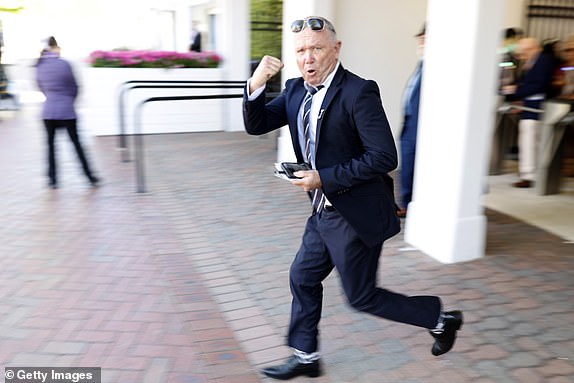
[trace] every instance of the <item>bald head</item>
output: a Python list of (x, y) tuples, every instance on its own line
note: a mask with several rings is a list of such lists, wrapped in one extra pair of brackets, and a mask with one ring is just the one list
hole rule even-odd
[(536, 58), (542, 51), (542, 46), (539, 40), (535, 38), (531, 37), (527, 37), (519, 40), (517, 50), (517, 54), (520, 59), (527, 62), (532, 60)]

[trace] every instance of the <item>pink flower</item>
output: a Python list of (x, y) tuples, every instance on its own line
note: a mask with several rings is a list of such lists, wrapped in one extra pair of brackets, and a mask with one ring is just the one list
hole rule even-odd
[(216, 52), (185, 52), (163, 51), (133, 50), (118, 50), (116, 51), (95, 51), (90, 54), (89, 61), (94, 67), (152, 67), (175, 68), (198, 67), (217, 67), (223, 59)]

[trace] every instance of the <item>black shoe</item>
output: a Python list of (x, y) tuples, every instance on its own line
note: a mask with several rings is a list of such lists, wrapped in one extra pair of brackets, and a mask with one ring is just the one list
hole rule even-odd
[(319, 360), (308, 364), (304, 364), (299, 362), (296, 356), (292, 356), (285, 364), (276, 366), (269, 367), (262, 369), (262, 373), (271, 378), (282, 380), (287, 380), (298, 376), (305, 375), (309, 377), (319, 377), (322, 373)]
[(529, 188), (533, 186), (533, 182), (529, 180), (520, 180), (520, 181), (513, 183), (512, 186), (518, 188)]
[(98, 187), (100, 183), (100, 179), (96, 177), (93, 176), (89, 178), (90, 184), (93, 187)]
[(48, 187), (52, 189), (57, 189), (58, 187), (58, 185), (56, 181), (50, 180), (48, 183)]
[(431, 351), (434, 356), (438, 356), (446, 353), (451, 350), (455, 342), (457, 332), (462, 327), (463, 321), (463, 315), (461, 311), (452, 311), (443, 313), (443, 320), (444, 326), (442, 332), (436, 334), (433, 330), (429, 330), (430, 334), (435, 338), (435, 343), (434, 343)]

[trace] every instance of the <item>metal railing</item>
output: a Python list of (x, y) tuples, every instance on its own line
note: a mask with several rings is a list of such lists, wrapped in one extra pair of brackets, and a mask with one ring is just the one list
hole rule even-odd
[(510, 121), (505, 120), (510, 115), (511, 111), (524, 111), (536, 113), (544, 113), (543, 109), (532, 108), (521, 105), (508, 103), (504, 103), (497, 108), (497, 115), (492, 139), (489, 172), (490, 175), (497, 175), (503, 173), (503, 164), (506, 153), (509, 147), (508, 140), (505, 133), (506, 123), (512, 122), (512, 126), (517, 126), (518, 119)]
[(196, 81), (170, 80), (165, 81), (159, 80), (131, 80), (125, 82), (120, 85), (118, 100), (119, 125), (118, 140), (118, 147), (121, 152), (121, 157), (123, 162), (129, 162), (129, 155), (126, 130), (125, 107), (125, 100), (129, 91), (136, 89), (222, 89), (229, 88), (233, 89), (244, 88), (246, 81), (212, 81), (194, 80)]
[(522, 105), (508, 104), (504, 104), (498, 108), (498, 112), (506, 113), (513, 109), (519, 110), (520, 111), (524, 111), (536, 113), (542, 113), (545, 111), (542, 109), (540, 109), (528, 107)]
[[(202, 95), (180, 96), (165, 96), (151, 97), (141, 101), (137, 105), (134, 112), (134, 150), (136, 181), (136, 192), (141, 193), (146, 193), (146, 185), (144, 159), (144, 143), (141, 125), (141, 119), (143, 107), (147, 104), (153, 102), (192, 100), (225, 99), (243, 98), (243, 92), (236, 94), (216, 94)], [(124, 161), (127, 154), (127, 142), (125, 128), (125, 107), (123, 99), (126, 91), (139, 88), (158, 89), (244, 89), (246, 82), (244, 81), (152, 81), (146, 82), (153, 85), (147, 85), (143, 84), (131, 86), (120, 93), (120, 147), (123, 149)], [(123, 84), (142, 83), (134, 80)], [(194, 84), (192, 85), (181, 85), (183, 84)]]

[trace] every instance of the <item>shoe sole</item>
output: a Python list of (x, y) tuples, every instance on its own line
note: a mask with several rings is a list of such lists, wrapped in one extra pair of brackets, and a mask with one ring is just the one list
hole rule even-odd
[(464, 316), (462, 311), (459, 311), (460, 315), (460, 324), (459, 324), (457, 329), (455, 330), (458, 331), (462, 328), (464, 321)]

